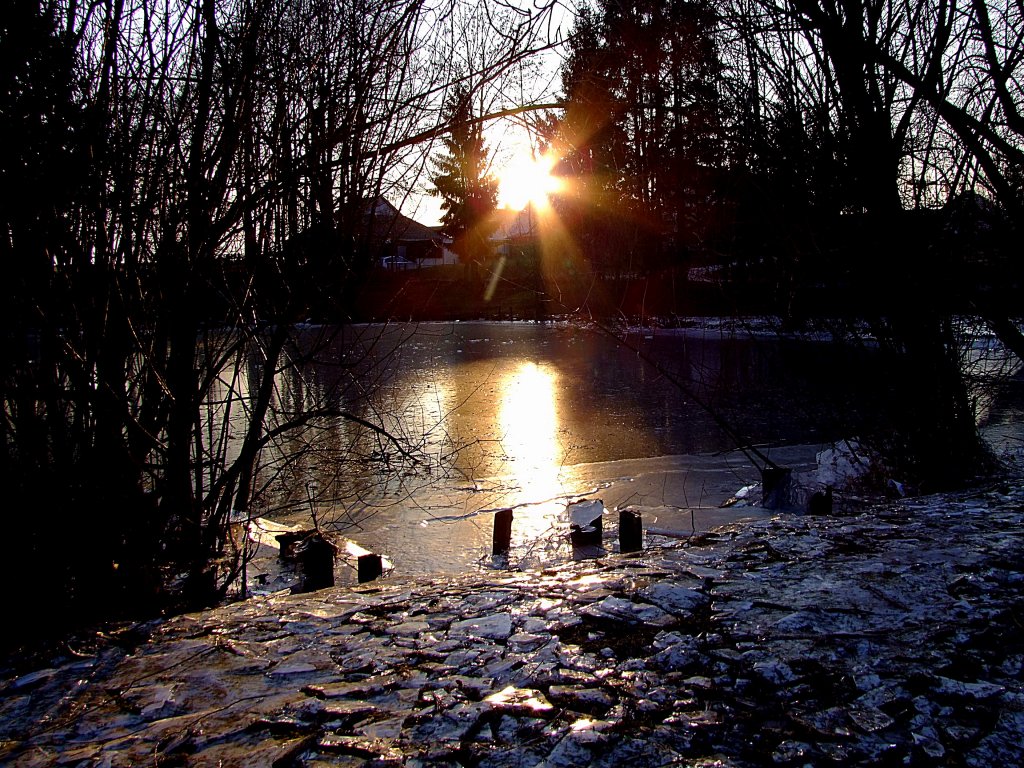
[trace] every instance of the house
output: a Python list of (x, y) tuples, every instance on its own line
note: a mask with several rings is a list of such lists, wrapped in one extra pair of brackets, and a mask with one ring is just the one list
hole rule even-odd
[(446, 239), (438, 230), (420, 223), (404, 215), (393, 205), (383, 197), (379, 197), (369, 205), (368, 219), (369, 239), (373, 245), (375, 262), (380, 266), (393, 270), (416, 269), (427, 266), (455, 263), (457, 257), (448, 249)]
[[(382, 196), (369, 205), (370, 218), (367, 224), (373, 246), (375, 264), (390, 270), (418, 269), (425, 267), (458, 264), (459, 258), (451, 249), (451, 238), (443, 234), (438, 227), (429, 227), (406, 216)], [(494, 211), (495, 225), (489, 237), (496, 254), (511, 257), (532, 253), (535, 248), (539, 230), (537, 214), (530, 205), (521, 210), (503, 208)]]
[(495, 251), (497, 255), (509, 257), (533, 251), (539, 232), (538, 214), (529, 203), (521, 210), (502, 208), (495, 211), (496, 226), (490, 237), (495, 246)]

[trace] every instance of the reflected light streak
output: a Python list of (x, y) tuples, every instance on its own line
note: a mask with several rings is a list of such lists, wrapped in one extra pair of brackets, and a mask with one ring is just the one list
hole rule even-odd
[(499, 418), (502, 431), (502, 446), (509, 464), (509, 470), (517, 489), (509, 500), (510, 505), (532, 504), (516, 514), (515, 528), (530, 540), (545, 532), (564, 512), (564, 503), (555, 498), (565, 493), (561, 477), (562, 447), (558, 438), (559, 421), (555, 400), (557, 372), (531, 362), (524, 363), (502, 382)]

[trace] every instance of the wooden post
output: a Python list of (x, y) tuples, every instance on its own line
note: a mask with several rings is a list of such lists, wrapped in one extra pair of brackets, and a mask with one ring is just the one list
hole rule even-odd
[(601, 547), (603, 532), (603, 517), (600, 515), (585, 525), (580, 525), (572, 524), (570, 528), (570, 537), (573, 548), (579, 548), (591, 546), (596, 547)]
[(833, 510), (833, 490), (831, 484), (823, 490), (817, 491), (811, 495), (808, 504), (808, 513), (814, 515), (831, 515)]
[(602, 544), (604, 504), (600, 499), (581, 499), (570, 504), (568, 508), (570, 523), (570, 539), (573, 549), (593, 548), (600, 549)]
[(295, 560), (297, 553), (296, 548), (303, 541), (315, 533), (311, 528), (294, 532), (287, 532), (276, 535), (275, 538), (278, 542), (280, 547), (279, 552), (279, 558), (283, 560)]
[(492, 554), (496, 556), (505, 555), (510, 551), (511, 545), (511, 530), (513, 518), (513, 510), (510, 508), (499, 510), (495, 513), (494, 522)]
[(767, 509), (783, 509), (791, 504), (792, 469), (769, 466), (762, 469), (762, 506)]
[(630, 509), (622, 509), (619, 513), (619, 534), (620, 552), (630, 552), (641, 551), (643, 547), (642, 516), (638, 511)]
[(358, 582), (363, 583), (378, 579), (383, 573), (383, 565), (381, 555), (369, 553), (358, 557), (357, 562)]
[(317, 533), (307, 539), (301, 552), (302, 578), (302, 592), (308, 592), (334, 586), (334, 570), (336, 551), (335, 545), (321, 534)]

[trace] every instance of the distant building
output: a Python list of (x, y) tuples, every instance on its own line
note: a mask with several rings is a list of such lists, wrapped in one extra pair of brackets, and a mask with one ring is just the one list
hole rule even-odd
[(456, 263), (455, 254), (446, 246), (451, 245), (437, 229), (426, 226), (406, 216), (383, 197), (378, 197), (370, 206), (368, 224), (376, 262), (379, 266), (391, 270), (417, 269), (422, 267)]
[[(439, 227), (429, 227), (406, 216), (387, 200), (380, 196), (369, 207), (371, 219), (368, 224), (376, 265), (389, 270), (406, 270), (459, 263), (459, 257), (451, 250), (452, 240), (441, 232)], [(514, 258), (535, 252), (539, 229), (537, 212), (529, 205), (521, 210), (503, 208), (494, 211), (495, 227), (489, 238), (494, 247), (494, 254)]]
[(509, 257), (531, 252), (535, 249), (539, 231), (538, 213), (529, 204), (520, 210), (504, 208), (498, 209), (493, 213), (498, 223), (490, 237), (495, 246), (495, 251), (497, 255)]

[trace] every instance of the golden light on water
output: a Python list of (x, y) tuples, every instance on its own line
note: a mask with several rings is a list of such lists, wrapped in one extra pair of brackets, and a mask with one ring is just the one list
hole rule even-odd
[(547, 367), (526, 361), (502, 380), (500, 388), (501, 400), (499, 415), (502, 448), (508, 461), (507, 470), (516, 487), (509, 505), (524, 504), (532, 505), (516, 513), (516, 528), (527, 538), (539, 535), (549, 528), (554, 518), (564, 512), (564, 503), (554, 499), (565, 492), (561, 477), (563, 452), (559, 437), (559, 420), (556, 403), (558, 372)]

